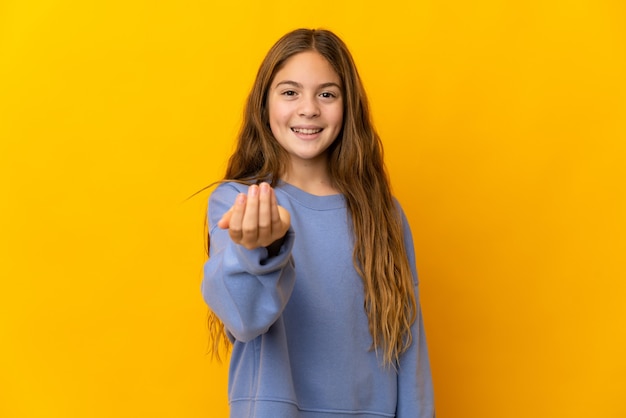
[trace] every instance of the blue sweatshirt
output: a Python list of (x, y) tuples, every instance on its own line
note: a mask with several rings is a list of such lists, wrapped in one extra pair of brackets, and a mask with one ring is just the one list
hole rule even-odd
[(229, 375), (229, 401), (231, 418), (432, 418), (434, 414), (433, 391), (429, 361), (419, 302), (413, 243), (408, 224), (403, 212), (404, 237), (410, 264), (413, 270), (419, 317), (412, 326), (413, 344), (401, 357), (396, 368), (382, 365), (382, 358), (373, 350), (364, 303), (363, 284), (353, 265), (353, 235), (345, 201), (342, 195), (314, 196), (284, 182), (275, 189), (278, 203), (291, 213), (291, 227), (278, 255), (269, 258), (266, 248), (249, 250), (232, 242), (227, 231), (217, 227), (217, 222), (232, 205), (240, 192), (247, 193), (247, 186), (227, 182), (216, 188), (209, 200), (208, 218), (211, 237), (210, 258), (205, 264), (202, 290), (205, 301), (224, 324), (233, 344)]

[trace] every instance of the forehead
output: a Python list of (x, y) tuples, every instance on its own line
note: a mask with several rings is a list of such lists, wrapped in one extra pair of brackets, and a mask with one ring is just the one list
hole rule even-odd
[(276, 73), (272, 84), (274, 85), (286, 80), (295, 81), (301, 84), (316, 84), (335, 83), (341, 86), (341, 79), (328, 60), (319, 53), (315, 51), (305, 51), (294, 55), (285, 61), (281, 68)]

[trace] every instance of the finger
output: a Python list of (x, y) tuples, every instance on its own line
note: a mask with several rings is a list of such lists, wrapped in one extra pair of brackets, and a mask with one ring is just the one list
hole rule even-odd
[(242, 244), (245, 246), (250, 246), (257, 242), (258, 235), (258, 216), (259, 194), (259, 187), (256, 185), (251, 185), (248, 190), (247, 201), (245, 207), (245, 211), (242, 222)]
[(234, 208), (234, 206), (233, 206), (225, 213), (219, 221), (218, 220), (217, 226), (222, 229), (227, 229), (229, 228), (230, 220), (232, 216)]
[(275, 192), (272, 188), (271, 193), (271, 209), (270, 207), (271, 215), (271, 227), (273, 232), (276, 233), (281, 230), (281, 217), (279, 212), (277, 200), (275, 194)]
[(285, 234), (289, 228), (290, 226), (290, 214), (284, 207), (278, 206), (278, 208), (280, 216), (280, 224), (279, 228), (281, 236)]
[(271, 189), (268, 183), (261, 183), (259, 187), (259, 205), (258, 228), (258, 235), (259, 241), (262, 245), (267, 241), (271, 239), (272, 230), (271, 207)]
[(229, 227), (229, 234), (232, 240), (237, 243), (240, 243), (243, 235), (242, 230), (242, 226), (243, 218), (245, 213), (245, 209), (247, 197), (244, 193), (240, 193), (237, 197), (234, 204), (232, 208), (232, 212), (230, 216)]

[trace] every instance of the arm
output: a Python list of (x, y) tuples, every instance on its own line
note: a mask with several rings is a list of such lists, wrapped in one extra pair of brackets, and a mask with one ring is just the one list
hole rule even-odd
[(412, 235), (406, 217), (401, 210), (406, 251), (415, 281), (414, 291), (417, 304), (417, 314), (416, 319), (411, 328), (413, 340), (410, 347), (400, 358), (398, 368), (398, 389), (397, 418), (435, 418), (435, 410), (432, 379), (428, 352), (419, 297), (418, 283)]
[(205, 301), (225, 325), (226, 329), (239, 341), (247, 342), (266, 332), (281, 314), (289, 299), (295, 282), (295, 274), (291, 252), (294, 240), (294, 233), (290, 228), (279, 241), (279, 248), (274, 248), (271, 255), (267, 247), (251, 245), (248, 239), (244, 245), (235, 243), (233, 235), (238, 235), (242, 231), (232, 231), (224, 219), (226, 213), (233, 212), (234, 203), (242, 194), (234, 184), (225, 184), (218, 187), (213, 193), (209, 201), (208, 220), (211, 239), (210, 258), (205, 264), (202, 290)]
[[(413, 344), (400, 358), (398, 370), (398, 398), (396, 418), (435, 418), (433, 387), (429, 359), (420, 306), (418, 301), (417, 317), (412, 327)], [(418, 289), (416, 285), (415, 291), (418, 298)]]

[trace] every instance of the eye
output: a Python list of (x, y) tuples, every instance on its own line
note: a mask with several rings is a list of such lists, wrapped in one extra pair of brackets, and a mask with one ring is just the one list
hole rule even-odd
[(295, 96), (297, 93), (295, 91), (291, 90), (289, 90), (282, 92), (281, 95), (287, 96), (292, 97), (290, 96)]
[(332, 92), (322, 92), (320, 95), (321, 97), (326, 98), (335, 98), (336, 96), (336, 94)]

